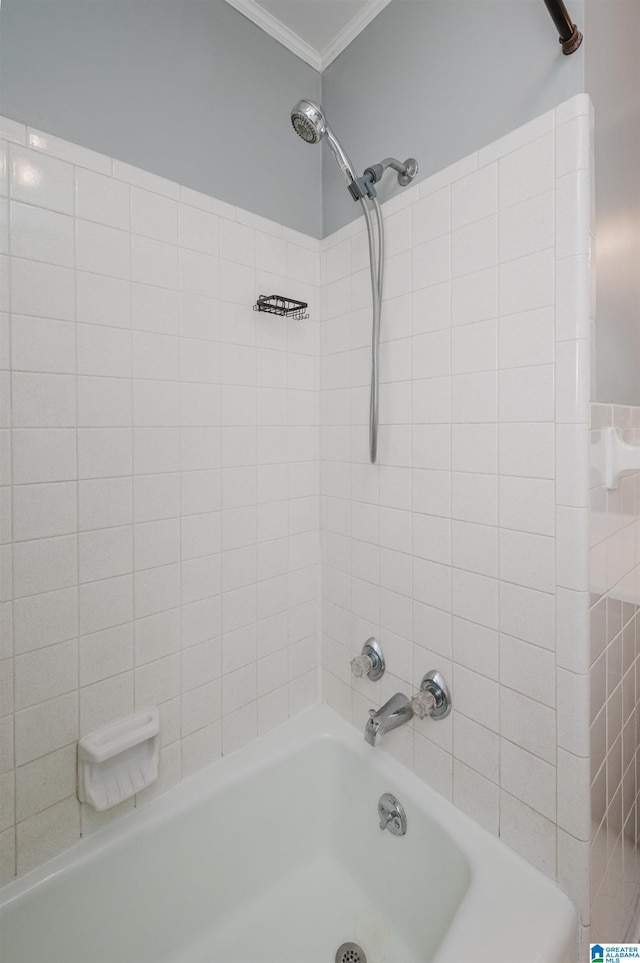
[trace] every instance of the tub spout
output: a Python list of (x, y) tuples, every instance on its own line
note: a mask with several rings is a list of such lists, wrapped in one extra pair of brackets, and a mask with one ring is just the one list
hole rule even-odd
[(370, 716), (365, 727), (365, 741), (372, 746), (377, 746), (381, 744), (384, 734), (408, 722), (413, 716), (413, 711), (410, 699), (402, 693), (396, 693), (378, 710), (370, 710)]

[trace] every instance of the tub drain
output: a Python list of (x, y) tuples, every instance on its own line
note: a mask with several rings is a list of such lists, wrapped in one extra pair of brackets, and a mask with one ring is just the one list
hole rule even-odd
[(362, 948), (356, 942), (345, 942), (337, 950), (335, 958), (335, 963), (367, 963), (366, 956)]

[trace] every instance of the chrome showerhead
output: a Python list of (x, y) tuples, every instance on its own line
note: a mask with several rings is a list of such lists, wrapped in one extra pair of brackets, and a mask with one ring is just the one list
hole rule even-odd
[(312, 101), (300, 100), (291, 111), (291, 121), (295, 131), (305, 142), (313, 144), (318, 143), (328, 130), (325, 117), (321, 107)]
[(304, 99), (298, 102), (291, 112), (291, 121), (295, 131), (306, 143), (316, 144), (326, 136), (328, 142), (334, 156), (348, 184), (352, 183), (357, 177), (351, 161), (332, 131), (328, 124), (322, 107), (314, 102)]

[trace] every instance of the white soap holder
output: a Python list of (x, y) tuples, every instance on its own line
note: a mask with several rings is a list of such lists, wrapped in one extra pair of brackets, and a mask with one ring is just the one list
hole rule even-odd
[(629, 471), (640, 470), (640, 446), (629, 444), (621, 438), (616, 428), (608, 427), (605, 433), (605, 452), (606, 486), (609, 489), (617, 488), (619, 483), (619, 476), (624, 472)]
[(81, 801), (89, 804), (98, 811), (104, 811), (113, 807), (147, 787), (157, 779), (159, 752), (159, 711), (155, 706), (121, 720), (82, 738), (78, 745), (78, 796)]

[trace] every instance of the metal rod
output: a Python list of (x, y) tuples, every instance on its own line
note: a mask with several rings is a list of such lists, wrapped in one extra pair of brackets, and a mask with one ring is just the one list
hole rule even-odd
[(546, 6), (553, 20), (559, 35), (559, 41), (562, 46), (562, 50), (565, 55), (569, 55), (577, 50), (581, 44), (583, 39), (583, 35), (572, 21), (562, 0), (544, 0)]
[(380, 162), (380, 166), (385, 170), (390, 167), (398, 173), (403, 174), (407, 174), (407, 167), (406, 163), (403, 163), (392, 157), (388, 157)]

